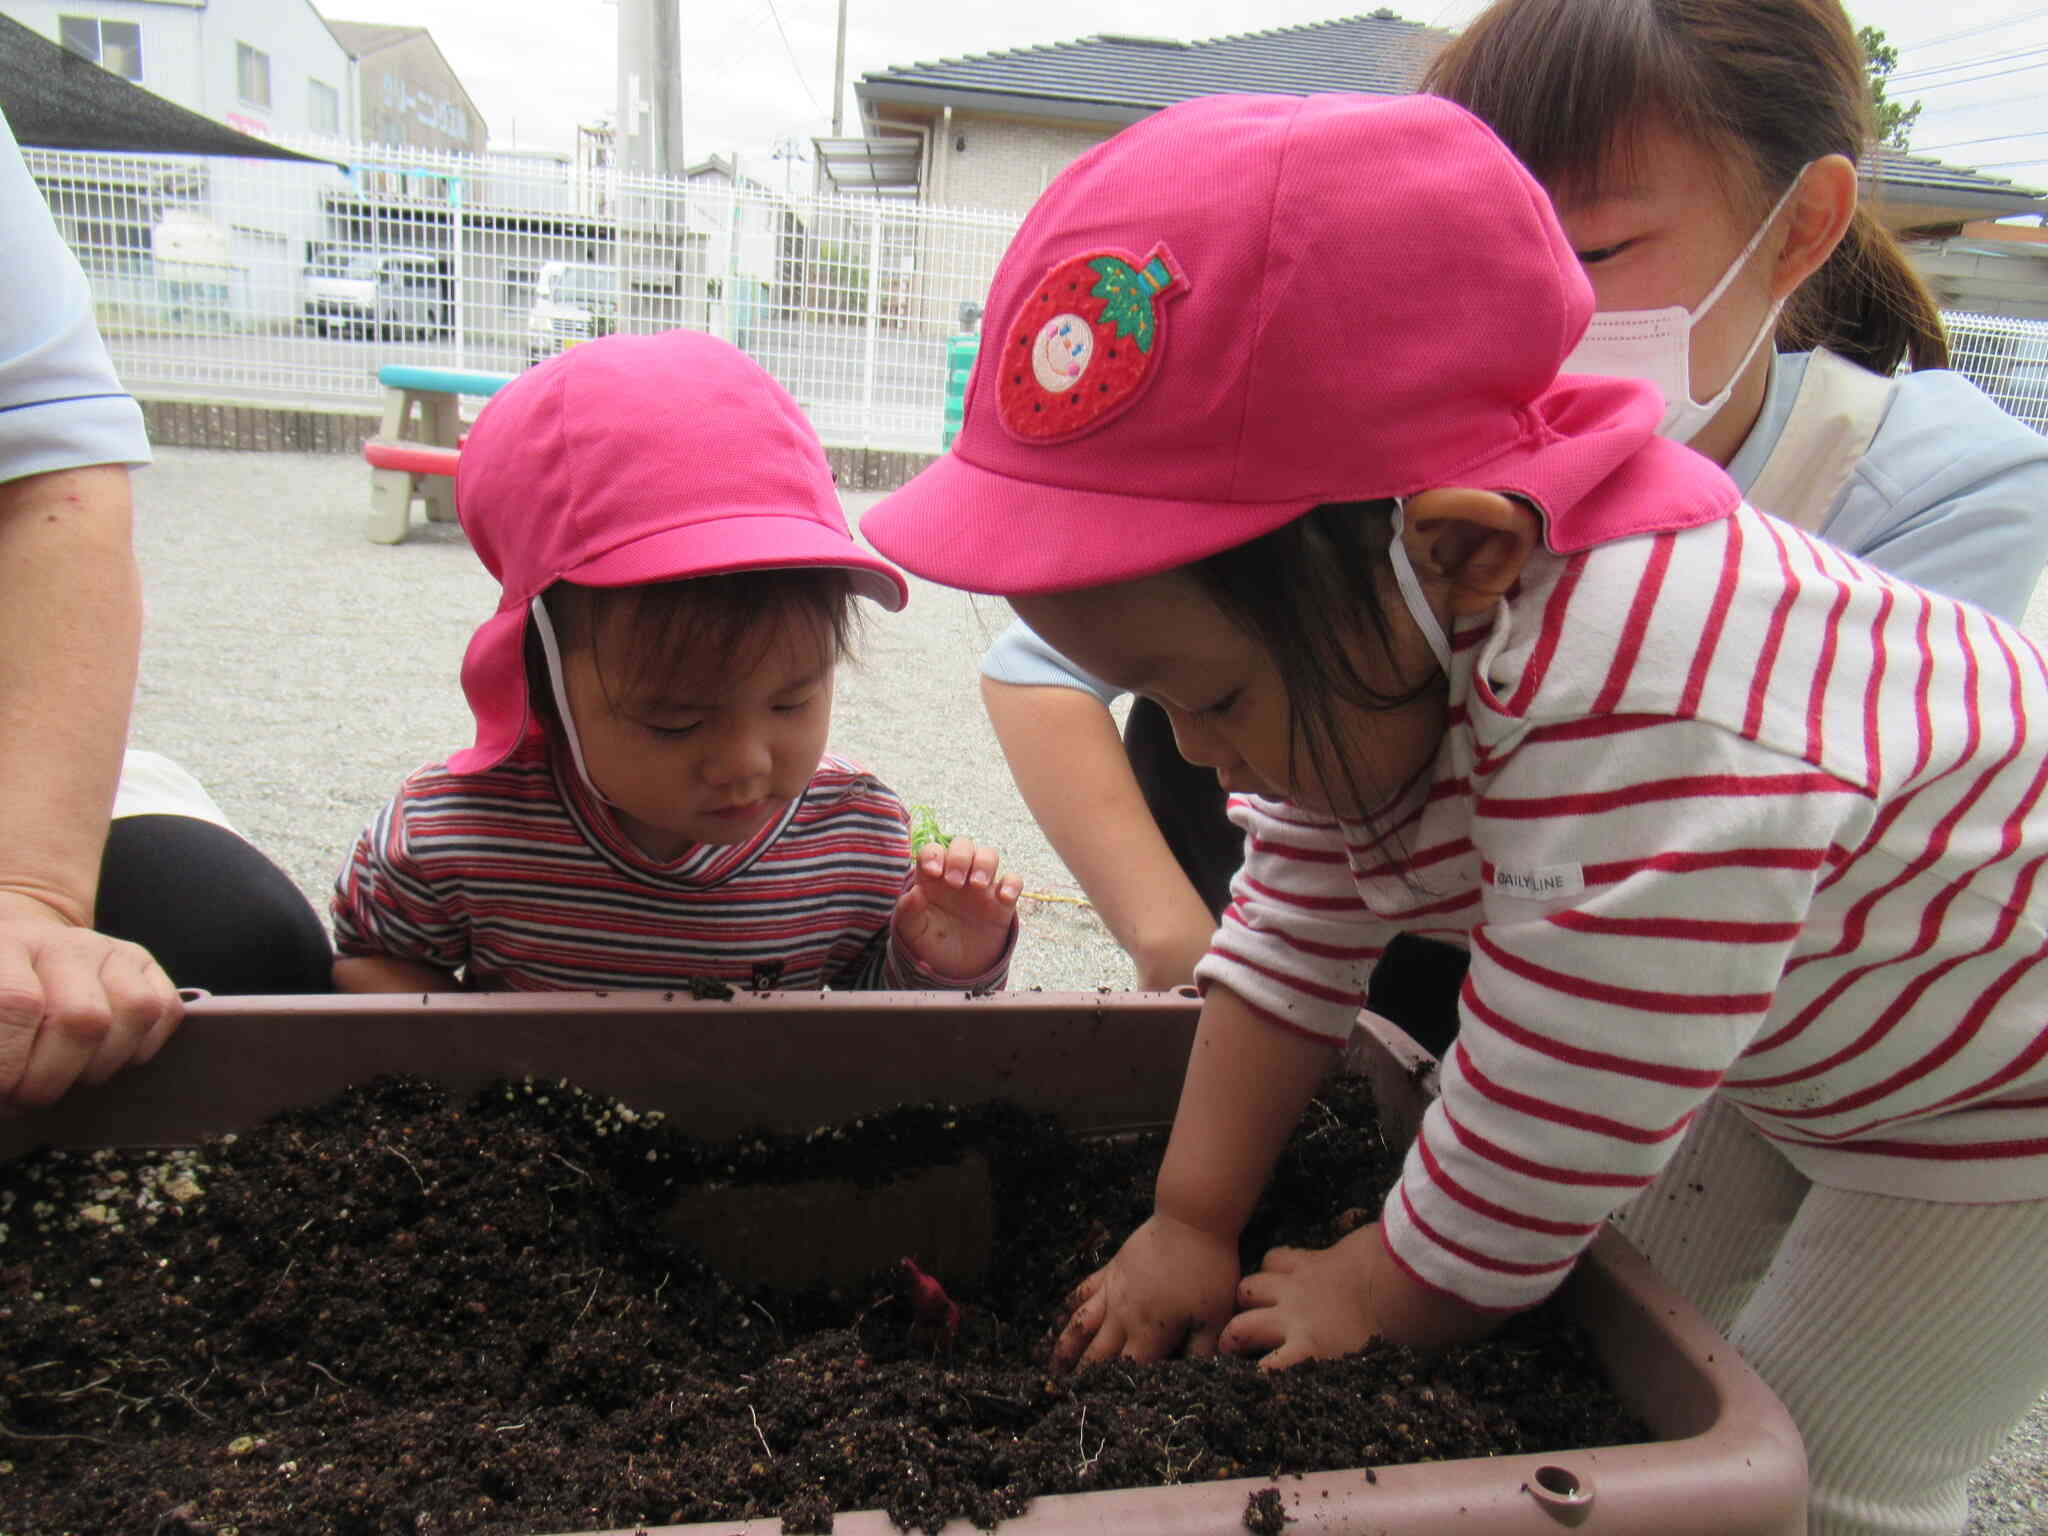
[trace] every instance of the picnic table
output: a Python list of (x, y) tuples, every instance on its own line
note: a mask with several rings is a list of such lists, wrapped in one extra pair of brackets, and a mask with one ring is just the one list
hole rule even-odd
[(377, 371), (385, 395), (379, 434), (364, 443), (363, 456), (373, 469), (367, 536), (373, 542), (396, 544), (408, 535), (413, 500), (423, 500), (429, 521), (455, 521), (453, 486), (462, 437), (461, 399), (490, 397), (515, 375), (387, 363)]

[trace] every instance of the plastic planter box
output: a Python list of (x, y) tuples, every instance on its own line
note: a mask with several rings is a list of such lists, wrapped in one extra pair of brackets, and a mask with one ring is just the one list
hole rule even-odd
[[(591, 1091), (663, 1111), (701, 1137), (726, 1137), (757, 1127), (797, 1130), (910, 1101), (1008, 1098), (1088, 1133), (1160, 1126), (1171, 1119), (1198, 1006), (1173, 994), (757, 994), (717, 1003), (662, 993), (213, 1000), (198, 1006), (156, 1062), (38, 1113), (0, 1120), (0, 1156), (12, 1157), (39, 1144), (166, 1146), (252, 1125), (284, 1107), (317, 1103), (381, 1072), (408, 1071), (468, 1092), (506, 1075), (569, 1078)], [(1538, 1536), (1563, 1529), (1670, 1536), (1798, 1536), (1806, 1530), (1804, 1449), (1783, 1407), (1719, 1337), (1610, 1230), (1580, 1267), (1570, 1293), (1628, 1407), (1654, 1431), (1650, 1442), (1546, 1455), (1440, 1462), (1282, 1478), (1282, 1500), (1303, 1531)], [(1247, 1500), (1267, 1479), (1043, 1497), (1002, 1530), (1012, 1536), (1091, 1532), (1152, 1536), (1241, 1532)], [(1350, 1050), (1376, 1083), (1389, 1136), (1411, 1131), (1425, 1100), (1427, 1059), (1399, 1032), (1366, 1014)], [(840, 1514), (839, 1536), (882, 1536), (896, 1529), (878, 1510)], [(648, 1530), (776, 1536), (778, 1520)]]

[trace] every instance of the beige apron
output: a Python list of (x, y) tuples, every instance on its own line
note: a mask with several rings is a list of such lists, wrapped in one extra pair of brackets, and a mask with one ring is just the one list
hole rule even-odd
[(1889, 407), (1895, 383), (1826, 351), (1811, 351), (1805, 374), (1777, 443), (1746, 495), (1751, 505), (1817, 535), (1858, 462), (1864, 457)]

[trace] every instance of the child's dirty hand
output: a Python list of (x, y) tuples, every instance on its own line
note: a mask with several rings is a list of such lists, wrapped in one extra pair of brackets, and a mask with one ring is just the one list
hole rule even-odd
[(1266, 1252), (1260, 1269), (1236, 1287), (1240, 1310), (1223, 1331), (1219, 1346), (1224, 1353), (1259, 1354), (1261, 1366), (1277, 1370), (1310, 1358), (1330, 1358), (1354, 1352), (1376, 1335), (1427, 1353), (1479, 1338), (1503, 1320), (1421, 1285), (1393, 1260), (1377, 1223), (1360, 1228), (1327, 1249), (1277, 1248)]
[(1008, 944), (1022, 882), (1014, 875), (999, 875), (999, 853), (961, 833), (946, 842), (928, 841), (917, 852), (912, 881), (897, 903), (895, 918), (896, 935), (924, 970), (946, 977), (966, 979), (981, 976), (997, 963)]
[(1181, 1351), (1193, 1357), (1214, 1354), (1231, 1313), (1239, 1274), (1236, 1243), (1182, 1221), (1155, 1214), (1133, 1232), (1110, 1262), (1085, 1280), (1068, 1296), (1068, 1318), (1052, 1349), (1052, 1366), (1064, 1368), (1120, 1357), (1147, 1363)]

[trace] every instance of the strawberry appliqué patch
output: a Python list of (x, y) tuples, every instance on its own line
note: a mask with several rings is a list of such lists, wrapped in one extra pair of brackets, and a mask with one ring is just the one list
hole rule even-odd
[(1162, 305), (1189, 288), (1183, 272), (1163, 245), (1139, 261), (1117, 252), (1097, 252), (1071, 258), (1055, 266), (1039, 283), (1005, 330), (998, 383), (998, 415), (1011, 435), (1031, 443), (1058, 443), (1101, 427), (1134, 403), (1158, 368), (1165, 338)]

